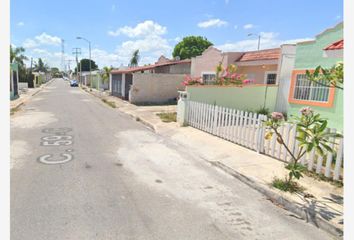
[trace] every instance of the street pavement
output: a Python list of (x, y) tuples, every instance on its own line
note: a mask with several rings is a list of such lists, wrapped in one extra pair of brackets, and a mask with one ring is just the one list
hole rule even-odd
[(213, 167), (198, 157), (190, 153), (186, 147), (178, 144), (170, 139), (154, 133), (143, 125), (78, 88), (72, 88), (65, 80), (57, 79), (28, 101), (11, 119), (11, 240), (41, 240), (68, 239), (72, 240), (115, 239), (176, 239), (180, 240), (217, 239), (333, 239), (329, 235), (286, 211), (274, 205), (261, 194), (238, 180)]

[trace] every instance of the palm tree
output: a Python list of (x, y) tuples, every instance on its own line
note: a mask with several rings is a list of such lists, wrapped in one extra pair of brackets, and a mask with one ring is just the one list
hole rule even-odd
[(130, 66), (137, 66), (138, 64), (138, 62), (140, 57), (139, 53), (139, 49), (138, 49), (134, 51), (132, 57), (130, 61)]
[(109, 79), (110, 74), (112, 69), (111, 67), (103, 67), (101, 75), (102, 81), (104, 83), (106, 83)]
[(103, 67), (102, 71), (99, 72), (99, 74), (101, 78), (103, 83), (107, 83), (105, 82), (109, 81), (109, 77), (112, 70), (112, 67), (108, 67), (107, 66)]
[(10, 46), (10, 61), (12, 64), (15, 60), (19, 65), (23, 66), (24, 64), (24, 60), (25, 60), (29, 59), (24, 55), (23, 54), (25, 51), (26, 50), (22, 47), (17, 47), (13, 49), (11, 45)]

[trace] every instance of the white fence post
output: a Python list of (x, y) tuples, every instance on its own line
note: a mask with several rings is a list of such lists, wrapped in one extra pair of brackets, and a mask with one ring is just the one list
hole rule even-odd
[[(181, 124), (187, 123), (194, 127), (251, 149), (257, 151), (257, 153), (263, 153), (286, 162), (290, 162), (292, 160), (291, 156), (287, 151), (285, 147), (278, 143), (276, 134), (273, 134), (272, 139), (265, 142), (265, 133), (266, 129), (262, 122), (267, 120), (267, 116), (233, 109), (199, 102), (189, 101), (187, 95), (181, 94), (177, 108), (177, 121)], [(336, 162), (333, 165), (333, 153), (328, 153), (323, 157), (316, 154), (315, 149), (303, 156), (300, 163), (306, 166), (309, 171), (314, 171), (319, 174), (323, 173), (327, 177), (335, 180), (339, 180), (343, 173), (342, 163), (343, 159), (343, 139), (339, 139)], [(286, 123), (278, 129), (285, 143), (296, 157), (300, 150), (299, 143), (296, 139), (298, 133), (295, 124)], [(333, 142), (329, 147), (334, 148)], [(337, 132), (333, 128), (330, 132)], [(337, 140), (330, 138), (331, 142)], [(326, 129), (327, 133), (331, 129)]]

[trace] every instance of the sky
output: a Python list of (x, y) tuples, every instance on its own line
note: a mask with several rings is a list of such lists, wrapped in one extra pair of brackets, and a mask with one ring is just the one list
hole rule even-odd
[(70, 68), (73, 69), (75, 57), (72, 53), (74, 48), (82, 48), (80, 58), (89, 58), (88, 43), (83, 40), (76, 39), (77, 35), (87, 39), (91, 42), (91, 52), (92, 58), (101, 69), (104, 65), (117, 67), (128, 64), (134, 50), (139, 49), (141, 56), (140, 65), (155, 63), (160, 55), (171, 58), (174, 46), (186, 36), (199, 35), (207, 38), (216, 47), (224, 51), (246, 51), (257, 50), (258, 35), (261, 36), (261, 49), (277, 47), (284, 43), (292, 43), (312, 39), (318, 34), (342, 21), (343, 17), (343, 0), (337, 0), (241, 0), (183, 0), (175, 1), (159, 0), (141, 1), (133, 0), (126, 1), (103, 0), (97, 1), (77, 0), (73, 1), (65, 0), (55, 1), (33, 0), (11, 0), (10, 22), (11, 26), (11, 44), (16, 47), (22, 46), (26, 49), (25, 55), (36, 60), (39, 56), (51, 67), (61, 67), (61, 39), (64, 39), (64, 48), (67, 67), (70, 60)]

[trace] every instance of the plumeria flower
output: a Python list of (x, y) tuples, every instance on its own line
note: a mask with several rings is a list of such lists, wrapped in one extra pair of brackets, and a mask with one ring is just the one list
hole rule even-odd
[(271, 114), (271, 118), (274, 120), (283, 120), (284, 118), (283, 114), (279, 112), (274, 112)]
[(305, 107), (301, 109), (300, 112), (303, 116), (309, 116), (313, 114), (313, 110), (309, 107)]

